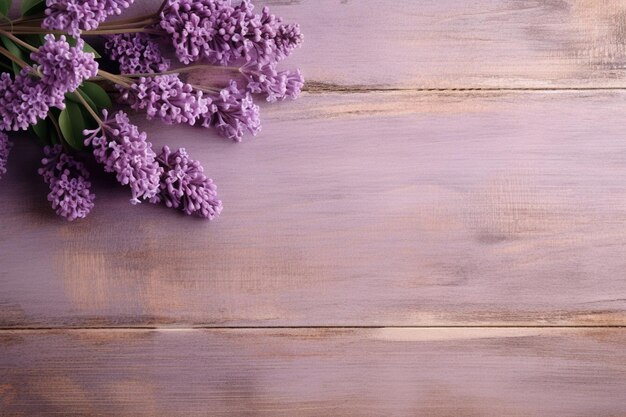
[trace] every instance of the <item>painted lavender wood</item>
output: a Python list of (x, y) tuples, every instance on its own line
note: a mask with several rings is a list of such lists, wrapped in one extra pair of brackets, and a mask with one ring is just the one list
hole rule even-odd
[(107, 415), (140, 417), (249, 416), (285, 417), (444, 416), (524, 417), (533, 416), (570, 417), (611, 417), (625, 415), (626, 367), (626, 332), (615, 329), (510, 329), (227, 330), (147, 331), (112, 330), (35, 332), (0, 332), (0, 414), (14, 416), (98, 416)]
[(626, 287), (626, 182), (626, 91), (605, 92), (502, 92), (307, 94), (298, 102), (264, 107), (265, 129), (260, 137), (240, 144), (225, 141), (204, 130), (181, 127), (174, 132), (137, 118), (157, 145), (178, 143), (181, 137), (192, 155), (202, 161), (215, 180), (226, 206), (222, 218), (210, 224), (151, 205), (129, 206), (129, 192), (102, 175), (95, 178), (96, 208), (87, 220), (70, 224), (56, 218), (45, 202), (45, 190), (34, 171), (37, 156), (34, 145), (19, 142), (5, 179), (0, 207), (0, 285), (1, 327), (134, 326), (174, 324), (179, 326), (488, 325), (626, 325)]
[[(617, 325), (626, 325), (626, 182), (626, 90), (593, 90), (624, 86), (626, 5), (619, 0), (538, 1), (280, 0), (264, 2), (288, 20), (301, 22), (307, 39), (288, 65), (301, 67), (310, 83), (301, 101), (263, 107), (264, 131), (260, 137), (237, 146), (201, 129), (169, 128), (136, 118), (155, 144), (185, 145), (217, 182), (227, 210), (219, 221), (207, 224), (154, 206), (129, 207), (128, 193), (103, 174), (94, 177), (98, 205), (88, 220), (68, 225), (53, 216), (45, 201), (46, 191), (34, 171), (38, 157), (35, 145), (18, 138), (7, 175), (0, 183), (0, 401), (0, 415), (239, 416), (624, 416), (626, 333)], [(156, 8), (160, 0), (137, 1), (134, 14)], [(505, 328), (432, 328), (438, 325), (497, 325)], [(193, 327), (253, 326), (257, 329), (189, 329)], [(454, 89), (501, 89), (502, 91), (414, 91)], [(273, 329), (267, 326), (309, 326), (313, 328)], [(560, 325), (606, 328), (545, 328)], [(154, 325), (158, 330), (130, 329)], [(192, 74), (198, 80), (214, 74)]]
[[(254, 4), (268, 4), (277, 15), (284, 16), (287, 21), (300, 23), (306, 36), (304, 48), (289, 59), (284, 66), (302, 66), (308, 79), (308, 89), (318, 91), (381, 88), (477, 88), (626, 87), (626, 2), (619, 0), (475, 0), (471, 1), (445, 0), (268, 0)], [(138, 6), (142, 11), (156, 9), (161, 0), (151, 0)]]
[[(479, 88), (626, 87), (626, 3), (620, 0), (522, 0), (518, 1), (496, 0), (461, 1), (455, 0), (396, 0), (392, 1), (368, 0), (267, 0), (254, 3), (268, 6), (287, 21), (300, 23), (306, 36), (305, 47), (284, 65), (304, 67), (309, 82), (307, 88), (314, 91), (355, 90), (378, 88)], [(162, 0), (145, 0), (133, 5), (132, 13), (141, 14), (157, 10)]]

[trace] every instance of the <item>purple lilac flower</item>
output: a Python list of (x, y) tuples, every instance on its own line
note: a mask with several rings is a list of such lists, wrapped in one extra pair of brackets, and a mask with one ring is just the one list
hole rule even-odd
[(281, 101), (290, 98), (294, 99), (298, 97), (304, 84), (304, 80), (299, 69), (294, 72), (286, 70), (284, 71), (277, 71), (275, 62), (264, 64), (249, 64), (242, 67), (241, 71), (248, 81), (247, 87), (250, 92), (256, 94), (262, 94), (267, 96), (267, 102)]
[(170, 61), (162, 56), (158, 43), (148, 35), (143, 33), (126, 33), (107, 36), (104, 46), (105, 51), (109, 58), (119, 63), (120, 72), (124, 74), (136, 74), (153, 73), (167, 71), (170, 66)]
[(0, 132), (0, 180), (7, 171), (6, 167), (8, 158), (12, 145), (8, 137), (5, 132)]
[(173, 153), (166, 145), (156, 160), (164, 170), (161, 180), (160, 192), (150, 201), (154, 203), (163, 202), (168, 207), (180, 209), (187, 215), (194, 215), (212, 220), (222, 212), (222, 202), (217, 199), (216, 187), (212, 180), (206, 177), (200, 162), (190, 159), (185, 149), (181, 148)]
[(195, 124), (199, 117), (207, 112), (211, 100), (204, 97), (202, 91), (194, 90), (190, 84), (183, 83), (176, 74), (140, 78), (129, 88), (118, 87), (122, 90), (121, 100), (135, 110), (145, 110), (148, 119), (158, 118), (169, 124), (187, 123), (191, 125)]
[(168, 0), (161, 13), (160, 27), (170, 36), (175, 47), (178, 59), (185, 65), (203, 58), (211, 62), (226, 65), (240, 59), (263, 61), (278, 60), (290, 54), (292, 50), (301, 44), (303, 37), (297, 25), (284, 25), (281, 19), (269, 13), (269, 9), (264, 8), (261, 15), (254, 15), (252, 2), (245, 0), (233, 7), (231, 0)]
[(66, 40), (65, 36), (61, 36), (57, 41), (53, 35), (49, 34), (45, 36), (45, 43), (40, 47), (38, 51), (31, 53), (31, 59), (38, 64), (35, 68), (41, 75), (41, 81), (49, 86), (54, 90), (58, 90), (63, 93), (75, 91), (82, 83), (86, 79), (96, 76), (98, 71), (98, 64), (95, 60), (94, 53), (83, 52), (84, 42), (81, 38), (77, 39), (75, 46), (71, 46)]
[(260, 130), (259, 107), (255, 105), (249, 93), (240, 91), (237, 86), (236, 82), (231, 81), (230, 86), (222, 90), (219, 94), (212, 98), (212, 102), (207, 113), (205, 113), (201, 119), (202, 126), (207, 127), (213, 127), (223, 136), (238, 141), (242, 139), (245, 129), (255, 136)]
[(64, 96), (62, 91), (52, 88), (29, 74), (32, 69), (25, 68), (13, 78), (7, 73), (0, 74), (0, 130), (26, 130), (29, 125), (37, 123), (38, 119), (46, 118), (50, 107), (64, 108)]
[(114, 172), (118, 181), (123, 185), (130, 185), (132, 195), (131, 204), (140, 203), (142, 199), (149, 199), (153, 197), (159, 192), (160, 178), (163, 170), (155, 160), (156, 156), (153, 150), (145, 132), (140, 132), (136, 125), (131, 124), (126, 113), (119, 111), (109, 120), (107, 110), (103, 110), (104, 120), (102, 126), (94, 130), (84, 130), (86, 137), (84, 144), (93, 146), (93, 153), (97, 162), (103, 164), (105, 172)]
[(257, 61), (264, 62), (281, 60), (290, 55), (293, 50), (301, 46), (303, 38), (299, 25), (295, 24), (283, 24), (282, 18), (276, 16), (270, 13), (268, 7), (264, 7), (260, 16), (256, 15), (253, 19), (249, 19), (248, 31), (250, 34), (248, 35), (257, 57)]
[(238, 42), (237, 31), (229, 19), (233, 10), (229, 0), (168, 0), (161, 13), (160, 25), (171, 37), (178, 58), (183, 64), (188, 64), (201, 58), (213, 56), (217, 52), (224, 51), (229, 54), (237, 53), (236, 48), (222, 48), (218, 51), (213, 50), (219, 40), (213, 40), (219, 36), (218, 32), (222, 30), (223, 38), (231, 39), (234, 34)]
[(132, 4), (134, 0), (46, 0), (46, 8), (45, 12), (46, 16), (42, 24), (43, 29), (56, 30), (64, 31), (75, 37), (80, 35), (81, 30), (94, 30), (108, 17), (112, 15), (118, 15)]
[[(13, 78), (7, 73), (0, 74), (0, 130), (25, 130), (30, 125), (47, 116), (50, 107), (64, 108), (65, 93), (75, 91), (84, 80), (97, 74), (98, 66), (92, 53), (86, 53), (82, 50), (83, 46), (83, 41), (79, 39), (76, 46), (71, 47), (63, 35), (57, 41), (53, 35), (47, 35), (45, 44), (37, 51), (32, 53), (31, 58), (38, 64), (33, 68), (25, 68)], [(36, 72), (38, 76), (32, 73)]]
[(86, 217), (94, 206), (95, 195), (90, 190), (89, 173), (82, 164), (64, 152), (61, 145), (56, 145), (52, 147), (46, 146), (44, 150), (45, 157), (41, 160), (42, 166), (38, 171), (50, 188), (48, 199), (58, 215), (63, 217), (70, 221)]

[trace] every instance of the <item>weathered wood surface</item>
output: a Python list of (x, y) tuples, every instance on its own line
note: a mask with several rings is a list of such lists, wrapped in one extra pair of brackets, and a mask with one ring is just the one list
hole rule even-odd
[(292, 57), (286, 65), (301, 65), (310, 81), (308, 88), (315, 90), (379, 88), (488, 88), (601, 87), (626, 87), (626, 2), (619, 0), (479, 0), (473, 1), (451, 0), (287, 0), (265, 1), (286, 20), (300, 22), (306, 37), (304, 49)]
[[(305, 34), (305, 46), (284, 64), (302, 67), (309, 81), (307, 88), (314, 91), (404, 88), (422, 89), (443, 88), (589, 88), (626, 87), (626, 2), (619, 0), (479, 0), (471, 1), (449, 0), (268, 0), (255, 2), (258, 6), (266, 5), (287, 21), (300, 23)], [(134, 5), (134, 13), (140, 14), (157, 9), (162, 0), (145, 0)]]
[(175, 144), (182, 138), (191, 155), (201, 160), (215, 180), (226, 206), (222, 217), (213, 224), (183, 216), (158, 206), (128, 206), (129, 193), (108, 177), (95, 177), (96, 208), (87, 220), (69, 224), (57, 219), (46, 203), (45, 190), (34, 170), (37, 157), (34, 145), (18, 144), (9, 167), (0, 204), (1, 323), (2, 327), (191, 325), (208, 326), (259, 326), (553, 324), (626, 324), (626, 181), (626, 91), (605, 92), (532, 92), (308, 94), (298, 102), (264, 107), (265, 129), (261, 137), (239, 144), (225, 141), (202, 129), (179, 127), (175, 133), (137, 118), (157, 144)]
[(148, 416), (152, 417), (235, 416), (299, 417), (340, 416), (344, 417), (387, 416), (578, 417), (613, 417), (626, 415), (626, 349), (626, 331), (611, 329), (395, 329), (236, 330), (106, 331), (0, 332), (0, 416)]
[[(216, 181), (226, 208), (220, 220), (209, 224), (153, 206), (129, 207), (128, 193), (103, 174), (95, 174), (96, 208), (88, 220), (68, 224), (56, 218), (46, 204), (46, 189), (35, 173), (37, 150), (29, 141), (18, 141), (0, 187), (0, 375), (0, 416), (60, 415), (177, 416), (223, 415), (294, 416), (626, 416), (626, 332), (615, 326), (626, 325), (626, 145), (626, 3), (618, 0), (540, 1), (280, 0), (263, 2), (288, 20), (302, 23), (306, 44), (284, 65), (301, 67), (309, 82), (301, 101), (263, 107), (264, 132), (243, 144), (231, 144), (206, 131), (184, 127), (168, 128), (136, 117), (156, 145), (185, 146)], [(160, 0), (137, 1), (135, 13), (156, 7)], [(432, 328), (449, 325), (506, 327)], [(236, 327), (231, 329), (193, 329), (189, 327)]]

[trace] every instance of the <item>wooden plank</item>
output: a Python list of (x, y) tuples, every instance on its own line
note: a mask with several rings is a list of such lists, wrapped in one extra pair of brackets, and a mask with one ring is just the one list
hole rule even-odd
[(305, 34), (305, 46), (286, 62), (284, 66), (301, 66), (309, 81), (308, 88), (314, 90), (389, 88), (483, 88), (522, 87), (533, 88), (556, 87), (626, 87), (626, 2), (619, 0), (559, 0), (537, 1), (480, 0), (470, 1), (446, 0), (396, 0), (392, 1), (366, 0), (353, 1), (333, 0), (275, 1), (256, 1), (258, 5), (268, 4), (276, 14), (284, 16), (287, 21), (300, 23)]
[(149, 205), (128, 206), (129, 192), (95, 169), (96, 208), (87, 220), (68, 224), (56, 218), (46, 203), (46, 190), (35, 172), (38, 151), (29, 141), (19, 141), (1, 185), (0, 216), (0, 327), (187, 325), (191, 326), (446, 325), (538, 324), (543, 325), (626, 325), (626, 182), (626, 92), (481, 92), (433, 93), (387, 92), (383, 93), (306, 95), (301, 101), (264, 107), (265, 130), (260, 137), (237, 145), (206, 131), (182, 126), (170, 131), (136, 116), (156, 144), (184, 145), (217, 182), (226, 209), (220, 219), (212, 224)]
[[(258, 0), (254, 2), (259, 8), (265, 5), (288, 22), (300, 22), (305, 36), (305, 46), (284, 63), (285, 67), (301, 67), (309, 82), (307, 88), (311, 90), (354, 90), (388, 88), (491, 88), (626, 87), (626, 3), (620, 0), (560, 0), (538, 1), (479, 0), (471, 1), (445, 0), (396, 0), (392, 1), (366, 0), (353, 1), (337, 0), (286, 1), (282, 0)], [(162, 0), (137, 1), (130, 13), (141, 14), (157, 9)]]
[(618, 329), (395, 329), (234, 330), (212, 331), (197, 330), (6, 332), (0, 333), (0, 414), (9, 416), (94, 416), (99, 415), (168, 417), (177, 416), (346, 416), (491, 416), (612, 417), (625, 415), (626, 367), (626, 331)]

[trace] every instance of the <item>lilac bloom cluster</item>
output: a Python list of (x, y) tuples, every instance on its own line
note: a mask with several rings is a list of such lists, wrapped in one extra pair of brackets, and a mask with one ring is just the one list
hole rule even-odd
[(42, 27), (50, 30), (57, 30), (66, 32), (73, 36), (79, 36), (82, 30), (94, 30), (111, 15), (118, 15), (132, 4), (134, 0), (46, 0), (45, 19), (43, 20)]
[(121, 100), (135, 110), (145, 110), (148, 119), (159, 118), (167, 124), (174, 124), (185, 123), (194, 125), (199, 118), (208, 111), (210, 100), (204, 97), (202, 91), (195, 90), (190, 84), (183, 83), (177, 74), (169, 74), (150, 77), (141, 77), (129, 88), (119, 87), (122, 91)]
[(13, 78), (7, 73), (0, 74), (0, 130), (26, 130), (29, 125), (37, 123), (38, 119), (46, 118), (50, 107), (64, 108), (65, 93), (74, 91), (87, 78), (97, 75), (98, 66), (92, 53), (86, 53), (82, 51), (83, 43), (80, 39), (75, 47), (71, 47), (63, 35), (57, 41), (53, 35), (46, 35), (44, 44), (38, 51), (31, 54), (31, 58), (36, 64), (34, 68), (24, 67), (22, 71)]
[(219, 215), (222, 210), (222, 202), (217, 198), (216, 187), (212, 180), (206, 177), (203, 168), (198, 161), (190, 159), (185, 149), (181, 148), (173, 153), (166, 145), (156, 159), (163, 170), (163, 174), (161, 178), (160, 192), (150, 201), (154, 203), (163, 202), (167, 207), (179, 209), (188, 215), (194, 215), (208, 219), (212, 219)]
[(163, 170), (155, 160), (156, 156), (153, 150), (145, 132), (141, 132), (135, 125), (131, 124), (126, 113), (119, 111), (109, 118), (107, 110), (103, 110), (104, 121), (98, 129), (85, 131), (86, 138), (84, 144), (92, 146), (94, 155), (97, 162), (103, 164), (105, 172), (112, 172), (116, 174), (116, 179), (123, 185), (129, 185), (132, 193), (131, 203), (136, 204), (144, 200), (152, 198), (159, 192), (160, 178)]
[[(22, 38), (21, 31), (6, 35), (18, 48), (34, 50), (28, 57), (14, 55), (8, 45), (2, 54), (23, 69), (14, 75), (9, 71), (0, 70), (0, 178), (6, 171), (6, 163), (11, 145), (5, 131), (26, 129), (31, 126), (40, 139), (49, 144), (58, 138), (63, 145), (48, 146), (39, 172), (50, 188), (48, 198), (59, 215), (71, 220), (85, 217), (93, 207), (94, 195), (90, 192), (89, 174), (82, 165), (65, 152), (71, 147), (79, 150), (82, 145), (77, 139), (73, 123), (99, 128), (83, 130), (83, 144), (89, 147), (95, 159), (123, 185), (128, 185), (132, 193), (131, 203), (136, 204), (146, 200), (178, 209), (187, 214), (212, 219), (220, 214), (222, 207), (212, 180), (205, 175), (199, 162), (191, 159), (183, 147), (174, 152), (165, 146), (159, 156), (154, 152), (145, 132), (139, 130), (122, 111), (110, 114), (106, 110), (110, 102), (107, 91), (96, 84), (83, 82), (98, 76), (118, 89), (121, 101), (133, 109), (145, 112), (148, 119), (159, 119), (168, 124), (185, 124), (215, 128), (220, 135), (240, 142), (246, 132), (255, 135), (261, 130), (259, 108), (252, 99), (253, 94), (263, 95), (269, 103), (298, 97), (305, 82), (300, 71), (278, 70), (278, 63), (301, 45), (303, 37), (298, 25), (285, 23), (266, 8), (255, 14), (251, 0), (164, 0), (157, 13), (111, 25), (105, 23), (104, 52), (119, 68), (119, 75), (99, 70), (94, 53), (85, 52), (85, 48), (92, 49), (80, 38), (81, 32), (94, 30), (110, 16), (119, 14), (135, 0), (46, 0), (42, 27), (54, 33), (65, 32), (72, 37), (45, 35), (43, 46), (38, 38)], [(175, 55), (184, 65), (199, 61), (230, 66), (227, 71), (239, 70), (227, 86), (197, 85), (184, 81), (179, 74), (197, 67), (169, 70), (171, 62), (160, 53), (161, 40), (173, 43)], [(29, 28), (38, 18), (34, 15), (14, 25)], [(66, 96), (75, 102), (64, 111), (65, 105)], [(81, 94), (68, 95), (82, 86)]]
[(120, 72), (124, 74), (143, 74), (163, 72), (168, 70), (170, 66), (170, 61), (162, 56), (158, 43), (145, 33), (125, 33), (107, 36), (106, 41), (104, 45), (105, 52), (110, 59), (115, 60), (119, 64)]
[(268, 102), (273, 102), (285, 100), (287, 98), (296, 99), (299, 95), (304, 84), (304, 80), (299, 70), (293, 71), (286, 70), (282, 71), (277, 71), (277, 66), (275, 62), (261, 64), (249, 64), (245, 65), (241, 68), (241, 72), (248, 81), (247, 86), (248, 90), (252, 93), (265, 95)]
[(0, 179), (7, 172), (6, 167), (9, 155), (12, 145), (6, 133), (0, 131)]
[(249, 93), (240, 91), (235, 81), (231, 81), (229, 87), (222, 89), (219, 94), (213, 96), (208, 112), (201, 117), (201, 125), (204, 127), (213, 127), (224, 137), (238, 141), (241, 141), (245, 130), (255, 136), (260, 130), (261, 126), (259, 115), (259, 107), (255, 105)]
[(281, 60), (302, 43), (303, 38), (298, 25), (285, 25), (279, 17), (269, 13), (269, 9), (264, 8), (261, 15), (253, 14), (253, 6), (249, 0), (244, 0), (238, 5), (234, 6), (230, 0), (167, 0), (161, 12), (160, 26), (171, 38), (178, 58), (184, 65), (204, 58), (210, 62), (226, 65), (242, 58), (247, 61), (254, 60), (261, 62)]
[(45, 183), (49, 185), (50, 191), (48, 199), (58, 215), (63, 217), (70, 221), (86, 217), (94, 206), (95, 195), (90, 190), (89, 174), (82, 164), (64, 152), (61, 145), (44, 147), (45, 157), (41, 160), (42, 166), (38, 171)]
[(37, 80), (34, 76), (30, 75), (30, 69), (25, 68), (13, 78), (7, 73), (0, 74), (0, 130), (6, 131), (11, 130), (26, 130), (29, 125), (37, 123), (38, 120), (47, 116), (50, 107), (55, 107), (62, 108), (64, 105), (64, 97), (59, 91), (51, 90), (43, 83)]
[(65, 36), (61, 36), (57, 41), (53, 35), (49, 34), (45, 36), (45, 43), (35, 52), (31, 53), (31, 59), (38, 64), (35, 68), (40, 74), (42, 82), (50, 87), (51, 90), (58, 91), (63, 93), (75, 91), (83, 82), (86, 79), (96, 76), (98, 71), (98, 64), (93, 53), (84, 52), (84, 41), (79, 38), (76, 42), (76, 46), (71, 46), (67, 41)]

